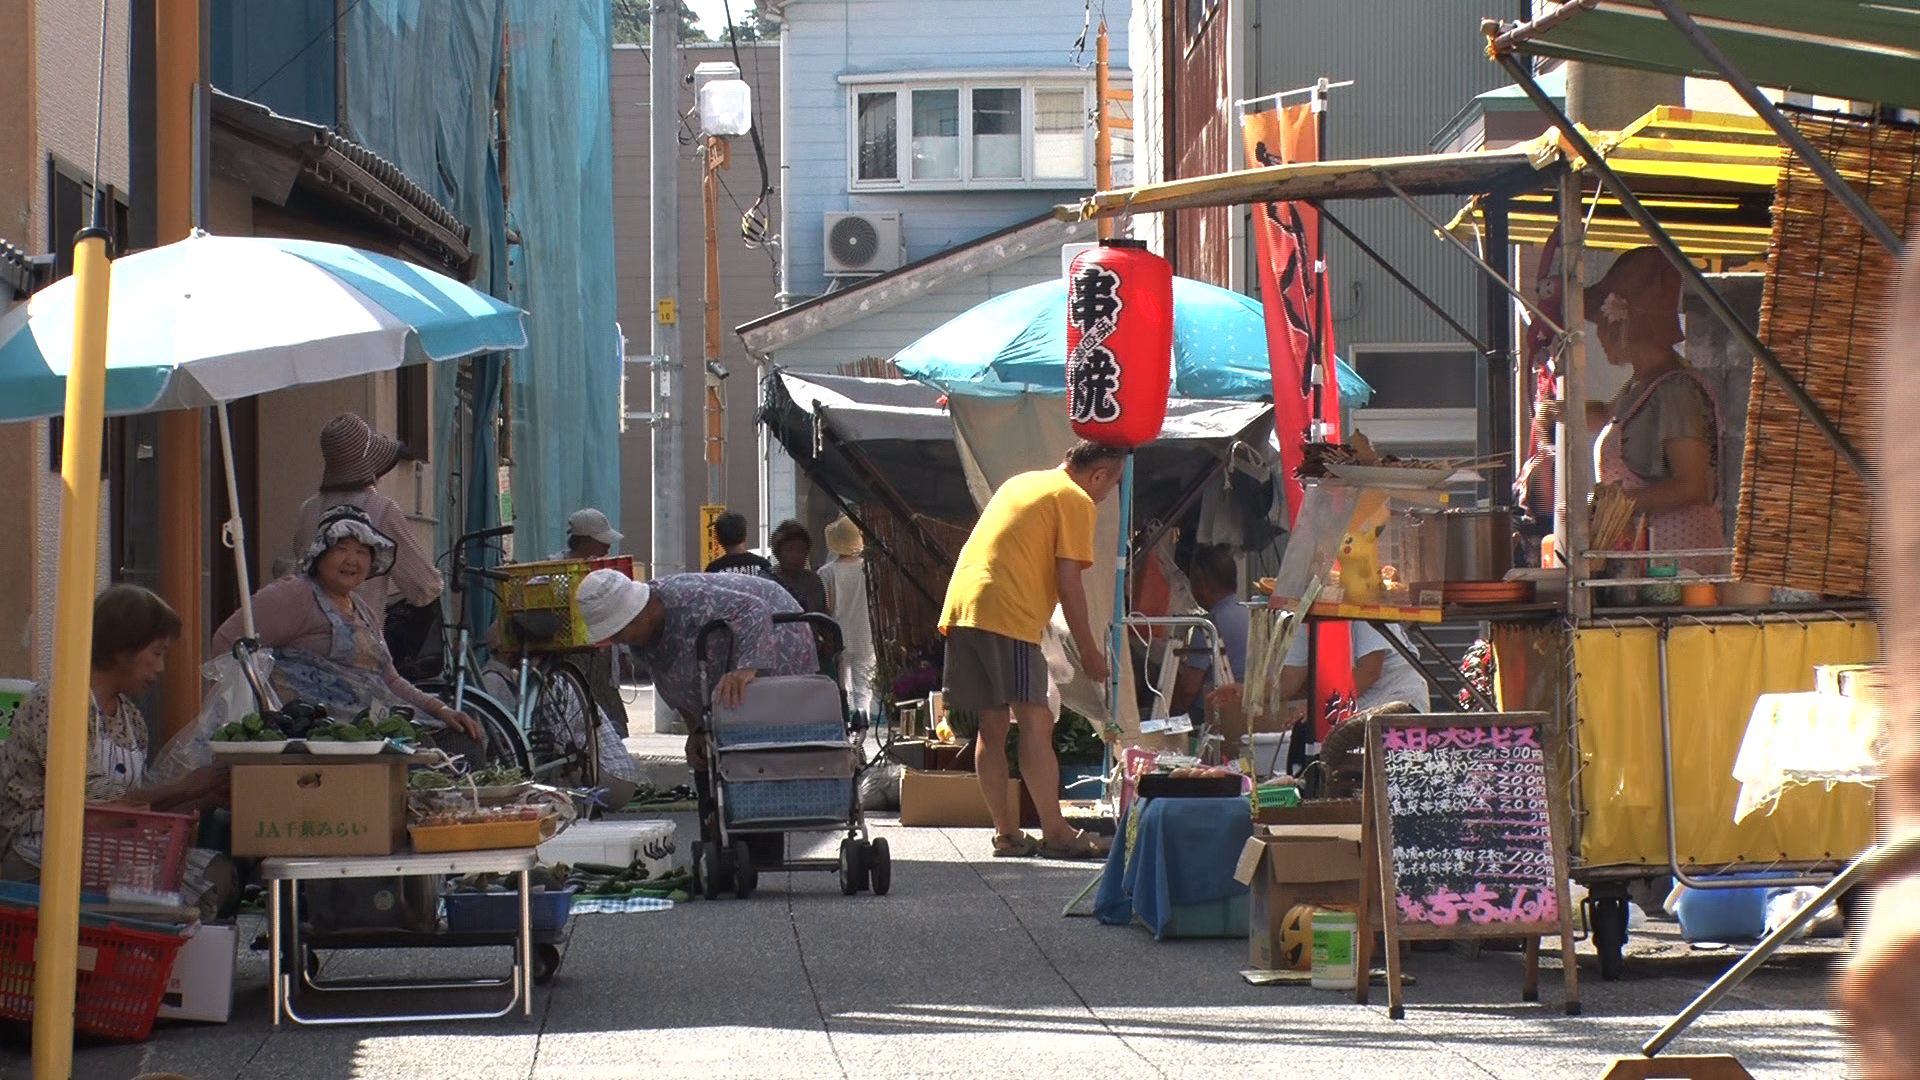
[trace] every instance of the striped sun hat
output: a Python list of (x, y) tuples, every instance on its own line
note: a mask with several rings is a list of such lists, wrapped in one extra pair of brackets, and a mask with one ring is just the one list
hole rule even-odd
[(327, 490), (368, 487), (392, 469), (407, 454), (402, 444), (390, 437), (374, 432), (364, 419), (353, 413), (342, 413), (328, 422), (321, 432), (320, 443), (325, 468), (320, 487)]

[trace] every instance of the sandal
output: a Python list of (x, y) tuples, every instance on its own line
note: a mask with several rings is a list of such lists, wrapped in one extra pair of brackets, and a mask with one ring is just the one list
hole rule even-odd
[(1024, 833), (1018, 833), (1011, 836), (995, 835), (993, 839), (993, 857), (1018, 858), (1032, 857), (1040, 852), (1041, 846), (1038, 841)]
[(1071, 840), (1063, 844), (1041, 843), (1038, 849), (1040, 857), (1049, 859), (1079, 861), (1102, 859), (1108, 855), (1110, 848), (1100, 837), (1085, 831), (1078, 831)]

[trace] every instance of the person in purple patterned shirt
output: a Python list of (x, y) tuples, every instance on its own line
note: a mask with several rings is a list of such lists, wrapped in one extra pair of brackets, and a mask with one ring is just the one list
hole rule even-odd
[[(741, 574), (675, 574), (647, 583), (632, 581), (617, 571), (601, 569), (583, 579), (576, 596), (588, 633), (598, 643), (628, 645), (652, 672), (659, 696), (693, 728), (706, 703), (701, 696), (702, 667), (694, 652), (700, 629), (719, 619), (733, 630), (733, 663), (713, 684), (713, 694), (721, 704), (736, 704), (750, 681), (760, 675), (814, 674), (821, 670), (812, 632), (805, 624), (775, 625), (772, 620), (776, 613), (800, 613), (801, 607), (777, 581)], [(689, 761), (697, 765), (704, 760), (704, 749), (689, 738)], [(721, 645), (716, 638), (709, 661), (717, 661)]]

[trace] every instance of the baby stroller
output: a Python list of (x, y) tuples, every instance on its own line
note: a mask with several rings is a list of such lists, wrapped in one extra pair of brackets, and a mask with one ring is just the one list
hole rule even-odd
[[(703, 713), (698, 722), (708, 748), (699, 809), (701, 836), (693, 848), (693, 892), (713, 900), (728, 886), (739, 899), (751, 897), (760, 871), (836, 870), (842, 892), (849, 896), (869, 887), (875, 895), (885, 895), (891, 886), (891, 862), (886, 839), (870, 839), (859, 796), (865, 721), (851, 718), (838, 680), (824, 674), (761, 677), (749, 684), (738, 708), (726, 709), (714, 703), (708, 645), (716, 635), (724, 640), (718, 671), (732, 669), (733, 643), (729, 626), (717, 620), (699, 631), (696, 655), (702, 658)], [(787, 833), (837, 833), (846, 830), (835, 858), (791, 858)], [(822, 614), (781, 613), (772, 617), (776, 625), (805, 623), (826, 634), (837, 657), (842, 641), (837, 623)]]

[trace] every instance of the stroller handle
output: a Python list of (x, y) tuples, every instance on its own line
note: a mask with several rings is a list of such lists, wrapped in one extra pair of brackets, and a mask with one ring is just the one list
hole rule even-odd
[[(838, 623), (828, 615), (816, 612), (776, 612), (772, 616), (773, 625), (805, 624), (828, 635), (831, 645), (831, 656), (837, 659), (844, 648), (844, 635)], [(695, 655), (704, 665), (710, 640), (717, 634), (725, 636), (725, 649), (721, 659), (722, 670), (732, 670), (734, 638), (730, 625), (724, 620), (716, 619), (703, 626), (697, 633)]]

